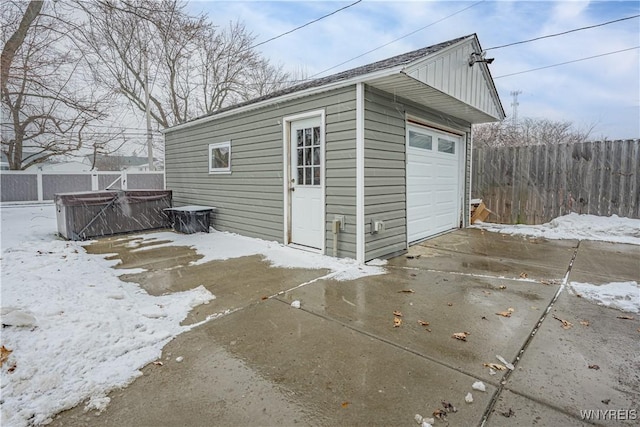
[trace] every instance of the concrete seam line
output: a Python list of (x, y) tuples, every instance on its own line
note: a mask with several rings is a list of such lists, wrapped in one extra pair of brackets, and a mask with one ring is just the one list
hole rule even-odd
[[(429, 356), (407, 347), (402, 346), (391, 341), (383, 337), (355, 328), (352, 326), (340, 321), (309, 310), (302, 307), (298, 310), (304, 311), (304, 312), (339, 325), (354, 332), (379, 341), (391, 346), (410, 353), (422, 358), (470, 377), (474, 379), (479, 380), (494, 386), (498, 387), (500, 383), (494, 383), (454, 366), (448, 364)], [(284, 304), (290, 305), (288, 302), (274, 297), (274, 301), (278, 301)]]
[[(514, 370), (509, 370), (503, 377), (497, 391), (487, 407), (483, 416), (480, 426), (483, 427), (489, 419), (498, 399), (505, 388), (506, 384), (510, 377), (517, 367), (524, 353), (528, 347), (562, 292), (567, 283), (568, 278), (579, 249), (580, 241), (578, 241), (578, 244), (570, 261), (565, 275), (560, 286), (552, 299), (525, 341), (521, 347), (515, 359), (512, 363), (514, 366)], [(574, 418), (578, 418), (573, 414), (568, 414)]]
[(576, 416), (575, 414), (553, 404), (537, 398), (528, 395), (522, 392), (517, 391), (505, 386), (504, 389), (512, 393), (525, 398), (529, 400), (533, 401), (543, 406), (549, 407), (553, 409), (558, 412), (562, 413), (566, 415), (579, 420), (582, 422), (592, 425), (598, 425), (598, 424), (584, 420)]
[(417, 267), (413, 267), (391, 266), (385, 265), (385, 268), (399, 269), (403, 269), (417, 271), (422, 271), (434, 273), (438, 273), (472, 277), (485, 278), (493, 279), (514, 281), (530, 283), (540, 283), (540, 280), (530, 279), (526, 279), (513, 277), (513, 278), (501, 276), (488, 275), (469, 273), (451, 271), (443, 270), (429, 269), (425, 269)]

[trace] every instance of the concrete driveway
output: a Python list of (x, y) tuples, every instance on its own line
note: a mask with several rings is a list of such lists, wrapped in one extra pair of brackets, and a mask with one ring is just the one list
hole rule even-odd
[[(196, 308), (185, 322), (195, 322), (210, 314), (229, 311), (224, 315), (181, 335), (165, 347), (161, 365), (147, 365), (142, 376), (125, 389), (111, 393), (111, 403), (103, 413), (83, 412), (83, 405), (56, 416), (53, 426), (101, 425), (114, 426), (358, 425), (413, 426), (416, 413), (432, 419), (434, 411), (443, 413), (435, 426), (510, 426), (637, 425), (640, 414), (640, 319), (620, 319), (625, 313), (596, 305), (560, 289), (567, 279), (597, 284), (628, 280), (640, 281), (639, 246), (571, 241), (551, 241), (503, 235), (471, 229), (446, 234), (412, 247), (408, 254), (389, 261), (387, 274), (340, 282), (322, 279), (326, 271), (273, 268), (256, 256), (189, 266), (183, 260), (198, 256), (186, 250), (143, 250), (133, 260), (122, 240), (117, 245), (108, 239), (89, 248), (90, 252), (118, 253), (123, 267), (144, 266), (151, 271), (122, 277), (157, 293), (177, 291), (202, 283), (218, 297), (209, 305)], [(489, 364), (506, 365), (495, 356), (499, 355), (516, 369), (490, 370)], [(484, 382), (486, 392), (471, 389), (476, 381)], [(466, 341), (453, 338), (454, 333), (466, 333)], [(301, 309), (290, 307), (293, 300), (301, 300)], [(472, 393), (473, 403), (465, 403), (466, 394)], [(450, 403), (457, 411), (446, 412)]]

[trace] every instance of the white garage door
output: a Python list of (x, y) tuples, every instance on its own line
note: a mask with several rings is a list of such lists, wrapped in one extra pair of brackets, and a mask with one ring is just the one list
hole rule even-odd
[(461, 190), (461, 160), (462, 142), (460, 136), (420, 127), (409, 125), (407, 129), (407, 228), (408, 240), (410, 243), (459, 227)]

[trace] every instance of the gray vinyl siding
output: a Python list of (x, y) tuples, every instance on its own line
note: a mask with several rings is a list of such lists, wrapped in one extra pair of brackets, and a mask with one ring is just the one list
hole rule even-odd
[[(385, 93), (367, 86), (365, 92), (365, 132), (364, 158), (365, 172), (365, 260), (383, 257), (406, 249), (406, 226), (405, 125), (404, 108)], [(385, 222), (385, 232), (372, 234), (372, 220), (381, 220)]]
[[(339, 236), (339, 256), (355, 257), (355, 87), (330, 91), (216, 119), (166, 133), (165, 142), (166, 186), (173, 191), (174, 205), (198, 204), (217, 207), (214, 228), (254, 237), (282, 242), (284, 232), (283, 153), (282, 117), (324, 108), (326, 123), (326, 173), (326, 253), (332, 254), (331, 220), (335, 214), (346, 215), (347, 230)], [(231, 174), (208, 174), (208, 144), (231, 140)]]
[(326, 226), (326, 254), (333, 255), (333, 245), (332, 222), (336, 215), (345, 215), (345, 229), (338, 234), (337, 256), (342, 257), (356, 258), (356, 153), (355, 149), (356, 131), (356, 98), (355, 85), (341, 91), (343, 101), (327, 107), (326, 122), (325, 176)]
[[(468, 134), (470, 130), (470, 124), (424, 107), (407, 100), (367, 86), (365, 93), (365, 260), (385, 257), (407, 249), (406, 206), (406, 114)], [(466, 141), (465, 187), (462, 206), (464, 214), (468, 215), (468, 194), (470, 174), (469, 145)], [(385, 221), (385, 231), (378, 234), (371, 234), (371, 219)]]

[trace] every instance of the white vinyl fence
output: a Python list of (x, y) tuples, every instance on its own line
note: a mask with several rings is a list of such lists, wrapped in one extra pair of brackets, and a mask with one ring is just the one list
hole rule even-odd
[(158, 189), (165, 189), (165, 183), (164, 172), (128, 172), (124, 171), (84, 172), (53, 172), (3, 171), (0, 174), (0, 186), (1, 202), (34, 202), (53, 201), (55, 193), (63, 193), (102, 190), (107, 189), (139, 190)]

